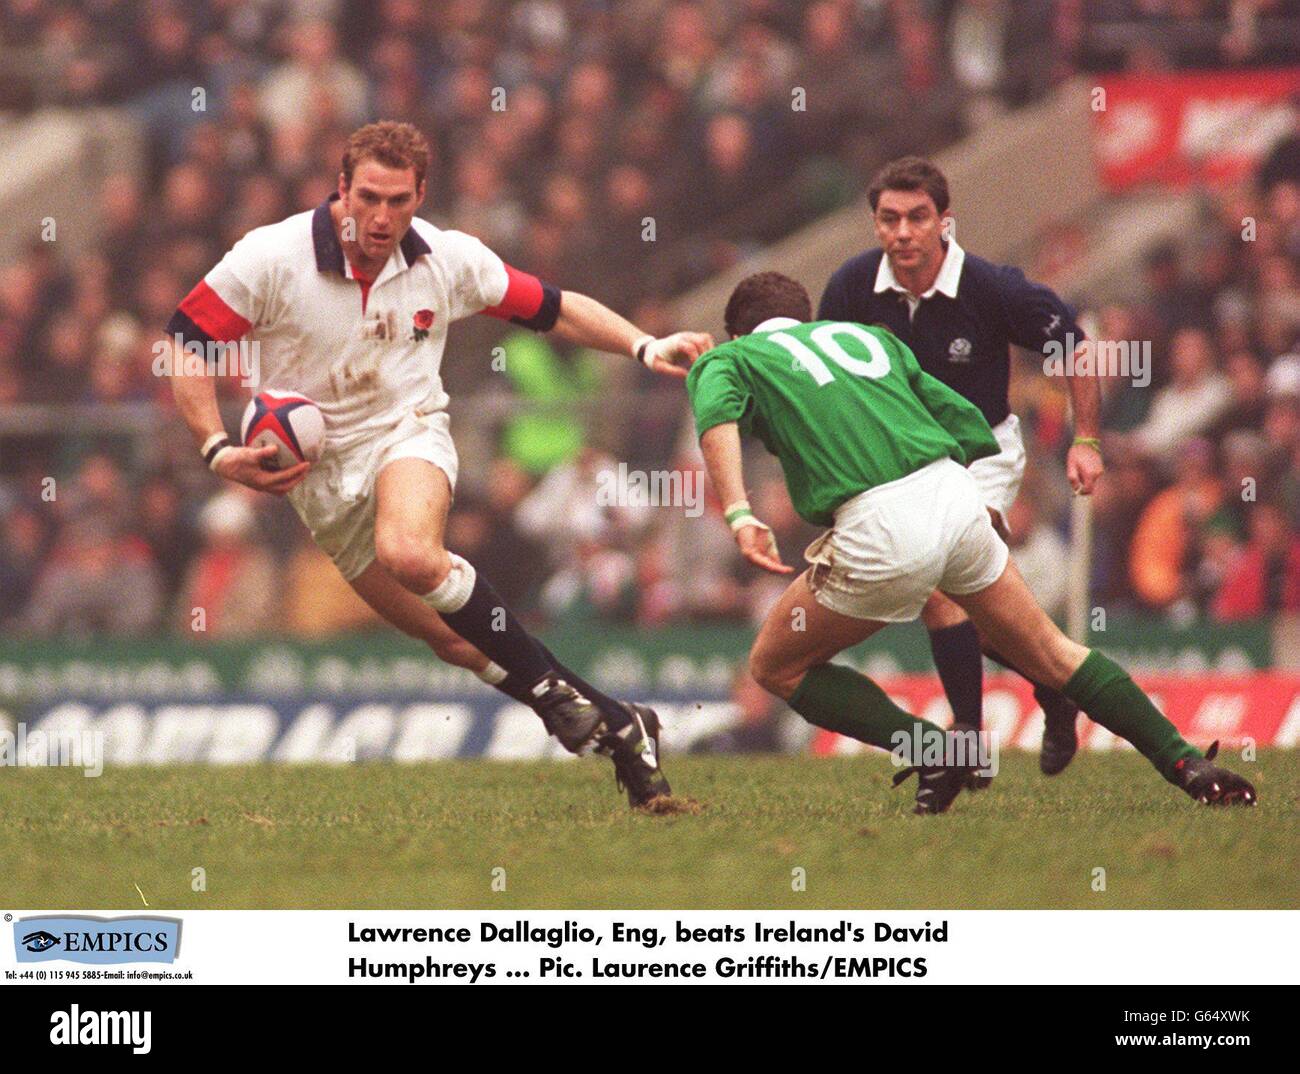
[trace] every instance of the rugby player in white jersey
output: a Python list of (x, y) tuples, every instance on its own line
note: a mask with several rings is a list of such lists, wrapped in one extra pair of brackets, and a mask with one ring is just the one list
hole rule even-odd
[(257, 342), (261, 389), (293, 391), (315, 400), (326, 418), (327, 443), (320, 461), (269, 472), (261, 465), (276, 449), (237, 446), (224, 433), (212, 379), (173, 361), (171, 382), (178, 407), (208, 465), (222, 478), (288, 498), (315, 538), (359, 595), (392, 625), (428, 643), (436, 654), (533, 707), (567, 750), (609, 755), (633, 807), (669, 792), (657, 758), (658, 720), (650, 708), (613, 701), (567, 669), (522, 628), (474, 566), (444, 546), (445, 527), (458, 470), (440, 369), (449, 323), (481, 312), (595, 349), (627, 355), (659, 373), (684, 377), (686, 366), (713, 345), (707, 334), (683, 332), (657, 340), (590, 297), (555, 287), (508, 266), (478, 240), (464, 233), (440, 229), (414, 216), (424, 199), (430, 148), (410, 124), (383, 122), (358, 129), (347, 142), (336, 194), (315, 210), (248, 232), (182, 301), (167, 328), (174, 347), (248, 339)]

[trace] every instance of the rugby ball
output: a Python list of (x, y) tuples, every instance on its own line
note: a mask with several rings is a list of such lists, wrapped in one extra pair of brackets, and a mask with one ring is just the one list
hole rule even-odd
[(264, 461), (264, 467), (271, 470), (284, 469), (304, 461), (315, 462), (320, 458), (325, 441), (325, 424), (322, 412), (312, 400), (298, 393), (264, 390), (251, 399), (242, 416), (240, 429), (242, 444), (256, 448), (270, 443), (278, 449), (276, 455)]

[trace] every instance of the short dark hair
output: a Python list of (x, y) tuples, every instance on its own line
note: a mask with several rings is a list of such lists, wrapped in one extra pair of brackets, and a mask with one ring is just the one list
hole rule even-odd
[(880, 196), (885, 190), (922, 191), (931, 197), (939, 213), (947, 212), (950, 202), (948, 183), (942, 171), (928, 160), (915, 156), (906, 156), (887, 163), (874, 176), (868, 189), (868, 198), (873, 212), (877, 209)]
[(733, 338), (749, 334), (758, 325), (769, 318), (781, 316), (809, 322), (812, 318), (812, 304), (807, 290), (795, 280), (773, 270), (748, 275), (737, 284), (727, 303), (724, 317), (726, 332)]

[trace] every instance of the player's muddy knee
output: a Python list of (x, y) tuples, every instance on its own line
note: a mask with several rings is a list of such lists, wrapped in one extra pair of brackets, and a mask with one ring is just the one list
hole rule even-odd
[(420, 595), (433, 591), (445, 580), (451, 568), (450, 555), (445, 548), (434, 545), (426, 540), (408, 539), (400, 535), (389, 535), (382, 537), (376, 534), (376, 559), (405, 588)]

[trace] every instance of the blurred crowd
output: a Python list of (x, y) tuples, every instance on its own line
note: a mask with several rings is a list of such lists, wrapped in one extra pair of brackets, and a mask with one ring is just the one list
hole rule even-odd
[[(1292, 2), (920, 2), (916, 0), (453, 0), (435, 5), (412, 0), (0, 0), (0, 113), (51, 106), (124, 108), (146, 133), (147, 165), (140, 174), (110, 174), (89, 197), (100, 224), (98, 244), (69, 258), (56, 243), (37, 243), (0, 268), (0, 404), (135, 404), (150, 435), (46, 434), (0, 440), (0, 628), (43, 634), (141, 633), (166, 628), (225, 637), (268, 629), (317, 634), (373, 622), (281, 502), (215, 486), (174, 417), (166, 379), (153, 375), (154, 342), (179, 299), (246, 230), (316, 206), (334, 189), (344, 139), (357, 124), (379, 117), (415, 122), (436, 147), (423, 216), (477, 234), (513, 264), (606, 301), (651, 331), (667, 329), (667, 299), (860, 194), (873, 169), (902, 152), (931, 152), (1081, 68), (1293, 62), (1297, 45), (1262, 32), (1267, 19), (1300, 14)], [(1199, 247), (1153, 257), (1145, 298), (1095, 311), (1102, 334), (1156, 340), (1156, 384), (1140, 391), (1107, 384), (1108, 477), (1098, 503), (1098, 603), (1234, 618), (1300, 604), (1295, 561), (1297, 389), (1279, 358), (1295, 346), (1297, 203), (1295, 152), (1277, 151), (1273, 176), (1211, 208)], [(739, 564), (726, 528), (635, 503), (600, 504), (598, 493), (615, 458), (698, 478), (693, 459), (673, 457), (684, 412), (679, 401), (618, 412), (598, 404), (612, 377), (642, 375), (478, 317), (454, 330), (443, 375), (454, 398), (525, 400), (535, 412), (453, 410), (460, 452), (485, 464), (464, 467), (449, 537), (513, 603), (537, 618), (585, 615), (640, 624), (761, 617), (779, 585)], [(1020, 387), (1040, 458), (1012, 524), (1018, 555), (1052, 582), (1061, 540), (1062, 399), (1028, 377)], [(812, 535), (793, 513), (775, 472), (756, 470), (755, 500), (789, 559)], [(1142, 36), (1117, 52), (1106, 27), (1210, 18), (1214, 31), (1160, 51)], [(1250, 209), (1261, 222), (1258, 243), (1232, 242), (1232, 221)], [(1238, 500), (1234, 465), (1257, 477), (1257, 499)], [(222, 392), (235, 416), (239, 392), (233, 381)], [(504, 378), (487, 357), (505, 347)]]
[[(1201, 220), (1183, 242), (1152, 249), (1143, 261), (1144, 287), (1133, 300), (1103, 304), (1086, 315), (1090, 333), (1133, 361), (1148, 344), (1150, 384), (1115, 365), (1103, 379), (1103, 442), (1108, 470), (1095, 498), (1093, 603), (1108, 609), (1158, 611), (1180, 621), (1205, 616), (1228, 622), (1300, 609), (1300, 126), (1278, 141), (1249, 184), (1205, 195)], [(1066, 513), (1058, 464), (1070, 439), (1063, 399), (1037, 369), (1025, 366), (1013, 389), (1013, 401), (1031, 429), (1030, 470), (1019, 507), (1035, 567), (1045, 594), (1060, 589), (1060, 537), (1053, 551), (1050, 530)], [(1037, 273), (1050, 281), (1052, 251), (1045, 249)]]

